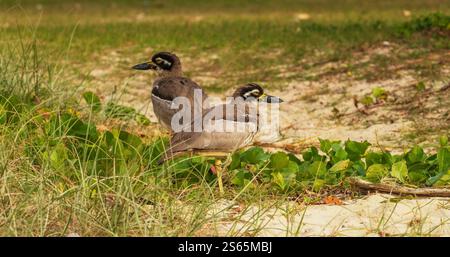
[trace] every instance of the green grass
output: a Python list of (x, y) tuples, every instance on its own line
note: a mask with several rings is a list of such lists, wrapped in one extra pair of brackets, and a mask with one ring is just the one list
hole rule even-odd
[[(142, 52), (149, 47), (154, 50), (170, 50), (192, 59), (184, 66), (190, 76), (193, 69), (202, 73), (216, 70), (221, 81), (226, 81), (221, 85), (205, 85), (223, 89), (250, 81), (269, 81), (268, 86), (280, 86), (293, 79), (310, 79), (309, 74), (315, 63), (337, 62), (358, 62), (353, 56), (353, 52), (362, 50), (368, 46), (380, 44), (385, 40), (407, 47), (410, 51), (428, 49), (419, 56), (404, 56), (402, 50), (393, 55), (379, 57), (375, 55), (365, 65), (355, 64), (354, 72), (361, 73), (360, 78), (383, 79), (396, 74), (388, 70), (388, 63), (411, 60), (419, 60), (431, 54), (445, 54), (449, 47), (446, 31), (442, 34), (430, 34), (422, 33), (420, 28), (407, 29), (408, 22), (391, 23), (383, 21), (340, 22), (332, 25), (319, 23), (311, 21), (303, 22), (263, 20), (250, 20), (238, 18), (231, 20), (209, 20), (198, 23), (161, 21), (132, 24), (125, 22), (114, 22), (103, 24), (67, 25), (69, 24), (32, 27), (21, 25), (0, 29), (5, 39), (0, 44), (5, 47), (31, 37), (36, 40), (40, 50), (51, 59), (59, 59), (62, 53), (71, 61), (65, 65), (71, 66), (71, 70), (85, 73), (97, 66), (93, 60), (99, 57), (108, 58), (112, 51), (119, 48), (121, 56), (130, 56), (119, 63), (111, 63), (125, 71), (130, 65), (150, 57)], [(437, 78), (441, 76), (439, 64), (432, 63), (408, 66), (404, 69), (416, 69), (425, 78)], [(278, 66), (285, 66), (296, 71), (287, 77), (280, 77)], [(211, 59), (211, 55), (216, 55), (217, 59)], [(373, 68), (367, 66), (373, 63)]]
[[(153, 51), (170, 50), (182, 55), (187, 75), (213, 73), (217, 80), (206, 85), (207, 91), (221, 92), (247, 81), (262, 81), (270, 88), (282, 88), (291, 81), (314, 80), (348, 71), (348, 69), (309, 75), (324, 63), (335, 62), (345, 63), (363, 79), (380, 80), (397, 75), (388, 68), (390, 63), (421, 61), (421, 65), (406, 66), (422, 79), (442, 79), (441, 67), (427, 57), (431, 55), (445, 55), (449, 48), (448, 19), (449, 5), (442, 1), (244, 1), (95, 1), (40, 1), (41, 7), (33, 1), (6, 1), (0, 4), (0, 199), (0, 235), (60, 236), (69, 234), (119, 236), (127, 235), (174, 236), (215, 235), (210, 231), (204, 231), (210, 224), (218, 221), (220, 214), (210, 215), (211, 207), (221, 199), (234, 200), (247, 206), (263, 202), (261, 210), (280, 205), (293, 196), (303, 202), (320, 200), (322, 195), (304, 196), (302, 186), (279, 176), (267, 183), (253, 179), (253, 173), (260, 173), (269, 163), (245, 164), (224, 177), (226, 193), (221, 196), (215, 177), (206, 171), (212, 160), (194, 158), (162, 168), (154, 164), (154, 153), (160, 153), (163, 147), (153, 142), (161, 137), (148, 135), (156, 126), (138, 124), (134, 121), (120, 122), (117, 116), (134, 119), (136, 115), (130, 109), (122, 108), (124, 114), (116, 115), (92, 111), (81, 97), (86, 88), (95, 89), (96, 78), (86, 75), (95, 68), (105, 68), (103, 60), (117, 72), (109, 80), (112, 85), (122, 84), (130, 75), (129, 66), (148, 58)], [(387, 40), (408, 52), (400, 51), (388, 56), (371, 56), (367, 62), (360, 64), (354, 54), (380, 45)], [(90, 133), (77, 134), (77, 124), (66, 120), (66, 124), (58, 119), (68, 113), (78, 115), (87, 126), (79, 126), (82, 132), (106, 125), (115, 139), (106, 144), (106, 133), (100, 132), (92, 139)], [(229, 235), (254, 235), (259, 231), (250, 229), (252, 224), (245, 224), (244, 229)], [(117, 140), (120, 130), (130, 131), (129, 141)], [(306, 187), (320, 189), (320, 184), (308, 178)], [(308, 20), (296, 20), (297, 14), (305, 12), (312, 17)], [(280, 76), (282, 65), (293, 71), (290, 75)], [(443, 13), (432, 18), (417, 18), (436, 11)], [(140, 128), (149, 133), (142, 138), (135, 138)], [(413, 12), (411, 17), (402, 16), (405, 9)], [(220, 212), (228, 211), (232, 206), (225, 206)], [(327, 169), (336, 163), (327, 162)]]
[(448, 11), (449, 7), (447, 1), (431, 0), (424, 1), (418, 0), (414, 0), (408, 1), (404, 0), (390, 1), (386, 0), (374, 1), (342, 0), (333, 1), (323, 0), (279, 0), (275, 1), (267, 0), (220, 0), (216, 1), (198, 0), (185, 1), (181, 0), (134, 0), (130, 1), (118, 0), (109, 1), (105, 0), (92, 2), (87, 0), (68, 0), (64, 1), (50, 0), (39, 1), (39, 4), (32, 0), (5, 0), (0, 4), (5, 8), (13, 8), (18, 6), (31, 9), (48, 9), (53, 11), (68, 10), (77, 11), (77, 7), (85, 12), (105, 10), (124, 11), (124, 10), (154, 13), (171, 14), (194, 14), (210, 12), (211, 13), (254, 14), (306, 12), (306, 13), (333, 14), (336, 16), (345, 15), (354, 15), (358, 17), (369, 16), (375, 17), (376, 16), (390, 15), (390, 18), (399, 18), (399, 14), (405, 10), (421, 13), (433, 11)]

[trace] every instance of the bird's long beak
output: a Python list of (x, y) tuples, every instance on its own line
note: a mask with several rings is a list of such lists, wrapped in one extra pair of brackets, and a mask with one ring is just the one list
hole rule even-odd
[(281, 98), (274, 96), (263, 94), (259, 99), (259, 101), (270, 103), (280, 103), (284, 102)]
[(155, 70), (159, 67), (152, 62), (146, 62), (144, 63), (138, 64), (133, 66), (132, 69), (141, 70), (151, 70), (149, 69)]

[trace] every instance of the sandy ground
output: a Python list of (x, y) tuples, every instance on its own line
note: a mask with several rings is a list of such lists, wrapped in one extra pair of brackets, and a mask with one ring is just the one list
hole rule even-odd
[(226, 211), (219, 212), (226, 206), (234, 205), (230, 202), (222, 202), (217, 204), (216, 209), (224, 218), (220, 221), (216, 220), (208, 226), (208, 230), (217, 232), (222, 235), (256, 234), (258, 236), (396, 236), (405, 235), (450, 236), (450, 199), (438, 198), (428, 199), (424, 198), (410, 199), (402, 199), (383, 194), (375, 194), (359, 199), (345, 201), (340, 205), (303, 205), (292, 201), (283, 206), (275, 207), (249, 206), (242, 211), (238, 204)]
[[(433, 94), (448, 85), (448, 81), (427, 82), (429, 96), (423, 100), (414, 98), (414, 86), (419, 80), (405, 72), (397, 79), (383, 80), (372, 83), (362, 80), (354, 80), (350, 74), (341, 74), (337, 77), (327, 78), (316, 81), (290, 81), (282, 90), (268, 90), (270, 94), (279, 96), (286, 101), (281, 106), (281, 139), (270, 146), (298, 153), (307, 147), (318, 144), (318, 138), (338, 139), (367, 140), (373, 144), (395, 151), (403, 151), (402, 147), (410, 146), (411, 142), (404, 142), (402, 135), (411, 132), (416, 125), (408, 115), (412, 104), (424, 108), (431, 108), (429, 112), (417, 114), (421, 122), (446, 121), (441, 116), (448, 112), (450, 102), (449, 90), (437, 94)], [(219, 218), (214, 214), (214, 223), (205, 226), (206, 234), (236, 235), (255, 234), (261, 236), (375, 236), (398, 235), (425, 235), (450, 236), (450, 203), (448, 199), (404, 199), (398, 202), (389, 200), (393, 196), (383, 195), (371, 195), (360, 199), (344, 201), (342, 205), (315, 205), (303, 206), (293, 202), (288, 202), (285, 207), (246, 206), (244, 211), (231, 211), (220, 212), (223, 218)], [(91, 71), (92, 81), (97, 92), (106, 98), (110, 98), (113, 91), (120, 102), (132, 106), (156, 122), (150, 102), (150, 90), (152, 77), (145, 73), (134, 73), (124, 68), (133, 62), (113, 51), (106, 59), (100, 61), (100, 67)], [(355, 107), (354, 100), (369, 94), (374, 86), (382, 87), (389, 92), (388, 100), (369, 108)], [(210, 77), (200, 76), (192, 76), (192, 80), (207, 84)], [(223, 210), (225, 206), (234, 205), (231, 201), (216, 205), (218, 211)], [(329, 64), (324, 64), (317, 72), (332, 68)], [(427, 106), (440, 101), (445, 101), (439, 106)], [(110, 81), (113, 74), (121, 81)], [(388, 54), (388, 50), (381, 48), (382, 54)], [(117, 67), (110, 66), (111, 63), (118, 63)], [(232, 94), (230, 88), (224, 95)], [(101, 68), (101, 63), (105, 63), (105, 68)], [(404, 101), (410, 105), (405, 106)]]

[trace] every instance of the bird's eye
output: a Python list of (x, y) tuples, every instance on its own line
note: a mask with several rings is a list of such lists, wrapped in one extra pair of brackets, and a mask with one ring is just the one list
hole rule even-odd
[(257, 89), (253, 89), (255, 90), (250, 91), (251, 95), (257, 97), (261, 95), (261, 92)]
[(156, 63), (160, 64), (164, 64), (169, 65), (172, 63), (168, 61), (159, 57), (155, 59)]
[(172, 64), (171, 62), (160, 57), (156, 57), (158, 58), (155, 58), (154, 62), (159, 66), (164, 69), (171, 69), (169, 68), (173, 65)]
[(254, 98), (258, 98), (261, 94), (259, 90), (258, 89), (254, 89), (254, 90), (249, 91), (243, 94), (243, 97), (246, 98), (252, 97)]

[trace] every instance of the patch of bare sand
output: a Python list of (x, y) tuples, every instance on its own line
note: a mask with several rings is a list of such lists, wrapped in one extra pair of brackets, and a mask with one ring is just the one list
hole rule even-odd
[(407, 86), (415, 82), (414, 78), (406, 76), (402, 79), (381, 81), (374, 85), (364, 81), (330, 82), (292, 82), (286, 90), (273, 92), (273, 94), (281, 96), (285, 101), (281, 106), (281, 130), (284, 138), (278, 145), (285, 143), (293, 144), (297, 139), (306, 144), (317, 142), (317, 138), (323, 138), (337, 140), (367, 140), (372, 143), (388, 146), (399, 142), (398, 136), (410, 128), (411, 122), (403, 117), (401, 113), (393, 112), (389, 106), (382, 105), (365, 113), (360, 113), (354, 104), (354, 98), (360, 98), (370, 93), (373, 87), (377, 86), (382, 87), (389, 92), (398, 94), (399, 88)]
[(450, 200), (443, 198), (428, 199), (424, 198), (412, 199), (398, 199), (389, 195), (375, 194), (360, 199), (344, 201), (342, 205), (310, 205), (306, 206), (295, 202), (289, 202), (277, 208), (273, 207), (251, 206), (240, 212), (235, 210), (240, 208), (238, 207), (222, 211), (233, 203), (223, 201), (216, 204), (215, 209), (210, 214), (221, 213), (223, 217), (207, 225), (209, 230), (220, 235), (230, 236), (235, 235), (278, 236), (380, 236), (413, 235), (450, 236)]

